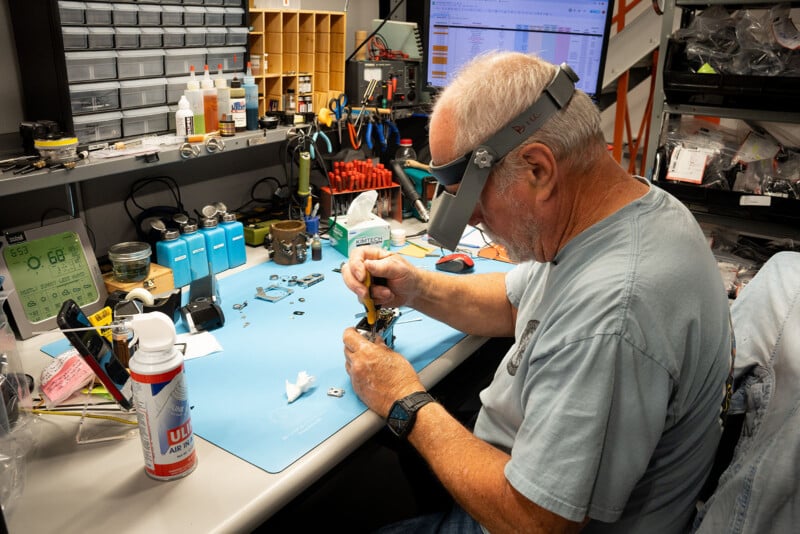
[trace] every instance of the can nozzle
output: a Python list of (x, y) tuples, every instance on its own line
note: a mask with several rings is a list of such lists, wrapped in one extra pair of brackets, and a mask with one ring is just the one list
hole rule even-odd
[(130, 327), (138, 338), (138, 344), (137, 357), (141, 354), (143, 357), (150, 353), (154, 355), (172, 351), (176, 341), (176, 332), (174, 323), (167, 315), (161, 312), (149, 312), (147, 313), (134, 315), (131, 320)]

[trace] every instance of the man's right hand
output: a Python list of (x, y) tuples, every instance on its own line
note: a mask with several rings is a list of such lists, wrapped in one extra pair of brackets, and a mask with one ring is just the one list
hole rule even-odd
[[(348, 288), (356, 294), (362, 302), (368, 290), (364, 283), (366, 273), (368, 270), (373, 279), (371, 295), (376, 305), (391, 307), (398, 307), (404, 305), (413, 306), (413, 301), (419, 290), (419, 270), (402, 257), (380, 248), (374, 247), (358, 247), (350, 251), (348, 261), (342, 268), (343, 279)], [(373, 284), (376, 277), (387, 279), (386, 286)]]

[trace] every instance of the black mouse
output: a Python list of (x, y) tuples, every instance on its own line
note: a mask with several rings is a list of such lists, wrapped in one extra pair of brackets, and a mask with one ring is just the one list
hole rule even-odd
[(455, 253), (446, 255), (437, 260), (435, 267), (437, 270), (454, 273), (467, 273), (473, 271), (474, 267), (474, 261), (469, 255), (461, 253)]

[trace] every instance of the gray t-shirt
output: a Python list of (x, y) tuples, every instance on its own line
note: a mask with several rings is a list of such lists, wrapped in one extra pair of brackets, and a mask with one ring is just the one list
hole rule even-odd
[(682, 532), (690, 521), (696, 498), (710, 469), (721, 432), (721, 410), (731, 366), (732, 345), (728, 304), (718, 269), (703, 234), (690, 212), (676, 199), (654, 186), (647, 194), (573, 238), (551, 264), (522, 263), (506, 276), (507, 296), (518, 311), (514, 344), (500, 365), (491, 384), (481, 393), (482, 407), (474, 431), (477, 436), (511, 453), (504, 473), (512, 486), (535, 503), (570, 520), (592, 519), (585, 531), (642, 532)]

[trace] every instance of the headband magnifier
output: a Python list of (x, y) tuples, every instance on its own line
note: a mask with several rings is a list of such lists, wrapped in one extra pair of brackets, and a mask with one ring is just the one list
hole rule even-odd
[(428, 232), (430, 237), (447, 250), (455, 250), (467, 225), (493, 167), (512, 150), (522, 143), (543, 126), (552, 115), (569, 103), (579, 76), (564, 62), (559, 68), (553, 80), (531, 106), (509, 122), (489, 139), (464, 156), (443, 165), (430, 164), (430, 172), (442, 186), (461, 184), (454, 195), (440, 187), (441, 193), (433, 200)]

